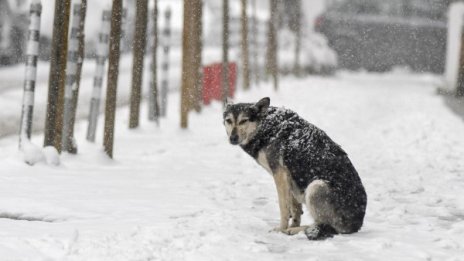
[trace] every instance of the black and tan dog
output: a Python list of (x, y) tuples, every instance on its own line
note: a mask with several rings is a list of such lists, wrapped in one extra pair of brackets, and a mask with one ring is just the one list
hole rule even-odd
[[(330, 139), (325, 132), (301, 118), (293, 111), (281, 108), (270, 107), (270, 98), (264, 98), (255, 104), (250, 103), (228, 104), (223, 114), (225, 127), (231, 144), (238, 145), (270, 173), (274, 179), (277, 188), (281, 219), (280, 225), (277, 230), (291, 235), (304, 231), (309, 240), (323, 239), (340, 233), (345, 234), (359, 231), (363, 223), (367, 201), (367, 196), (358, 174), (347, 155), (342, 148)], [(312, 226), (300, 226), (303, 202), (306, 205), (315, 222)]]

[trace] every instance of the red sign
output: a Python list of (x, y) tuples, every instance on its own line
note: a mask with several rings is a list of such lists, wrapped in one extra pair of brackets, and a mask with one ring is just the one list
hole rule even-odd
[[(213, 100), (222, 100), (222, 90), (221, 86), (222, 82), (222, 63), (218, 63), (203, 67), (203, 84), (202, 95), (204, 104), (207, 105)], [(237, 67), (236, 63), (229, 63), (229, 90), (228, 97), (234, 97), (235, 89), (237, 78)]]

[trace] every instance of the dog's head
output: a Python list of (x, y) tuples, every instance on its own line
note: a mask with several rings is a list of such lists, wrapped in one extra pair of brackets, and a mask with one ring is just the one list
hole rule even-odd
[(256, 134), (259, 123), (263, 117), (265, 117), (267, 109), (268, 109), (270, 104), (270, 100), (267, 96), (256, 103), (245, 103), (233, 104), (229, 103), (225, 106), (225, 110), (223, 114), (223, 120), (230, 143), (234, 145), (246, 145), (254, 136)]

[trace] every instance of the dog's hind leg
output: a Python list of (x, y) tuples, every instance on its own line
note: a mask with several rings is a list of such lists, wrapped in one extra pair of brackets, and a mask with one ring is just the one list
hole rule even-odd
[(305, 192), (305, 201), (310, 213), (314, 220), (315, 224), (305, 229), (305, 233), (310, 240), (315, 240), (327, 238), (332, 236), (337, 233), (333, 226), (337, 218), (334, 206), (332, 204), (333, 202), (331, 196), (333, 195), (329, 186), (325, 181), (319, 180), (315, 180), (309, 184)]

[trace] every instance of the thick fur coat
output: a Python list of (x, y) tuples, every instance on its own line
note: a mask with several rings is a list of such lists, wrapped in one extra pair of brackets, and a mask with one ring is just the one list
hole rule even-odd
[[(367, 196), (360, 178), (356, 170), (344, 150), (329, 137), (325, 132), (302, 118), (296, 113), (290, 110), (282, 108), (270, 107), (268, 97), (255, 104), (239, 104), (229, 105), (223, 114), (225, 119), (233, 118), (235, 127), (240, 129), (240, 125), (252, 124), (252, 128), (241, 127), (249, 133), (240, 133), (236, 131), (235, 135), (247, 135), (247, 138), (239, 137), (239, 144), (243, 150), (263, 165), (260, 153), (265, 155), (265, 167), (273, 176), (281, 168), (285, 169), (288, 174), (289, 183), (288, 187), (297, 202), (311, 204), (308, 208), (327, 208), (324, 213), (331, 212), (328, 216), (314, 219), (322, 225), (327, 226), (335, 233), (350, 233), (357, 232), (362, 226), (367, 203)], [(328, 193), (319, 193), (320, 197), (313, 197), (313, 202), (309, 202), (308, 194), (315, 193), (307, 190), (318, 182), (324, 184), (327, 189)], [(315, 209), (313, 215), (323, 215), (321, 210)], [(234, 128), (229, 133), (232, 143)], [(315, 199), (326, 202), (318, 205)]]

